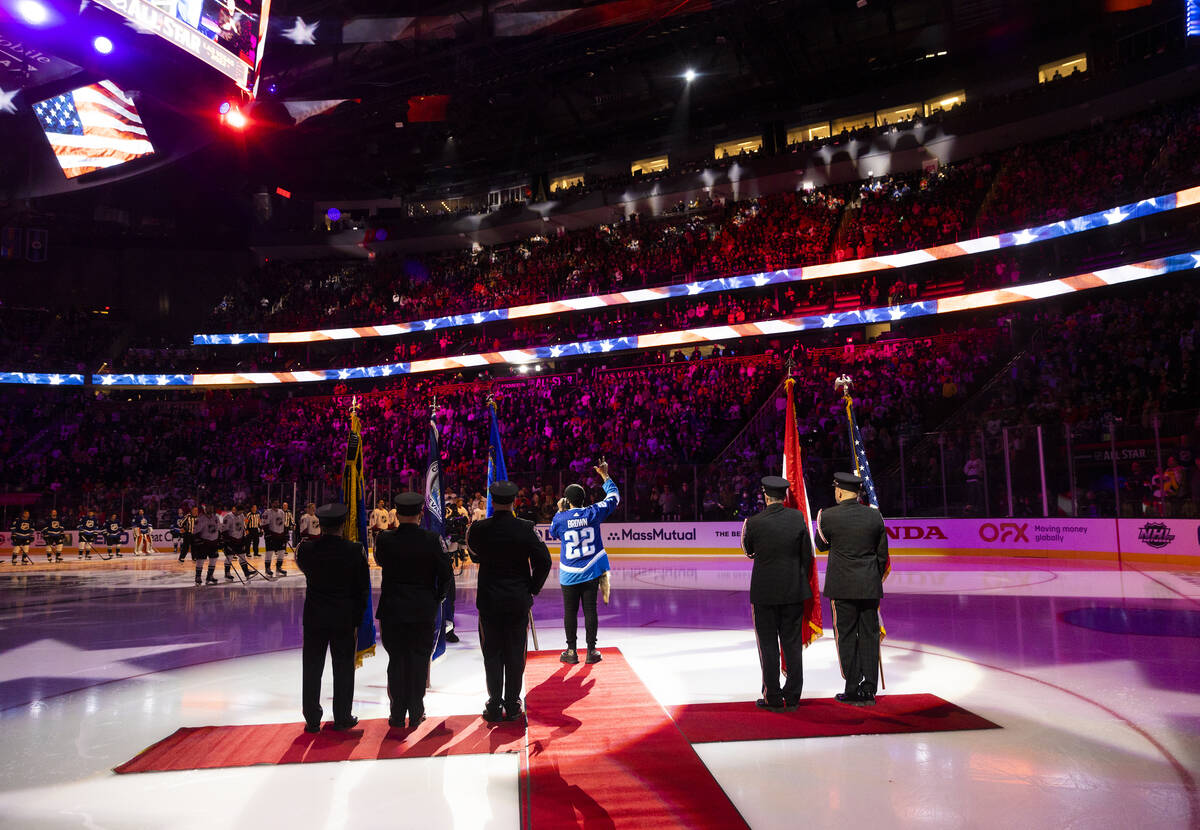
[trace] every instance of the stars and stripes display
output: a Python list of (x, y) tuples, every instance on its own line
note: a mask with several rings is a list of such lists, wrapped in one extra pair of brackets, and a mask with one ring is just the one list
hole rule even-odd
[(133, 99), (118, 86), (106, 80), (34, 104), (33, 110), (67, 178), (72, 178), (96, 171), (113, 167), (155, 153)]
[(851, 396), (846, 395), (845, 403), (855, 461), (855, 473), (862, 478), (862, 493), (867, 503), (878, 511), (879, 507), (877, 495), (861, 435), (854, 415)]
[(302, 331), (193, 335), (195, 345), (238, 345), (252, 343), (295, 343), (397, 336), (439, 329), (473, 326), (492, 322), (583, 311), (611, 305), (634, 304), (758, 287), (890, 270), (1044, 241), (1186, 207), (1200, 202), (1200, 186), (1037, 227), (938, 246), (871, 258), (822, 264), (684, 283), (455, 315), (402, 323)]
[(93, 374), (92, 383), (99, 386), (144, 387), (167, 386), (229, 387), (383, 378), (500, 365), (529, 365), (545, 360), (622, 351), (635, 351), (738, 340), (761, 336), (784, 336), (810, 330), (851, 326), (1015, 304), (1147, 279), (1167, 273), (1200, 269), (1200, 250), (1042, 282), (888, 307), (874, 308), (693, 329), (438, 358), (372, 366), (281, 372), (179, 374)]

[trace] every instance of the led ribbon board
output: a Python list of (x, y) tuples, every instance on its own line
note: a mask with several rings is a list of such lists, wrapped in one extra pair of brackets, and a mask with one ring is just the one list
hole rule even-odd
[(516, 365), (577, 356), (710, 343), (760, 336), (789, 335), (809, 330), (894, 321), (1020, 303), (1143, 280), (1168, 273), (1200, 268), (1200, 250), (1012, 288), (988, 290), (930, 301), (739, 324), (633, 336), (373, 366), (288, 372), (180, 374), (93, 374), (94, 385), (116, 387), (228, 387), (301, 383), (395, 377), (499, 364)]
[(196, 345), (222, 345), (299, 343), (391, 336), (592, 309), (624, 304), (632, 304), (809, 280), (822, 279), (901, 268), (1045, 241), (1187, 207), (1200, 202), (1200, 186), (1050, 224), (966, 241), (866, 259), (829, 263), (644, 289), (498, 309), (396, 324), (303, 331), (229, 334), (195, 334), (192, 341)]

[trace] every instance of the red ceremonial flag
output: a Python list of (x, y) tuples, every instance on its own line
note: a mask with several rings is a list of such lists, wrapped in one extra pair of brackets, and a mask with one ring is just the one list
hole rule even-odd
[(804, 515), (811, 548), (814, 554), (808, 582), (813, 597), (805, 601), (803, 613), (804, 628), (803, 643), (805, 647), (823, 634), (821, 606), (814, 547), (811, 529), (811, 517), (804, 479), (794, 402), (794, 380), (790, 378), (786, 381), (787, 403), (783, 458), (783, 477), (789, 481), (790, 486), (786, 494), (784, 505), (798, 510)]

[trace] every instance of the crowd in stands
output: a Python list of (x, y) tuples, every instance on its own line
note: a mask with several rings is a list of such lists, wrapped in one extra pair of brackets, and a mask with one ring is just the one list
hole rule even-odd
[(494, 248), (361, 263), (268, 263), (254, 281), (219, 303), (210, 322), (214, 330), (275, 329), (327, 325), (402, 321), (717, 276), (884, 254), (1062, 219), (1158, 192), (1167, 182), (1190, 184), (1196, 166), (1190, 151), (1197, 107), (1190, 101), (1098, 125), (1061, 138), (1031, 144), (931, 171), (873, 180), (857, 187), (840, 185), (706, 207), (683, 216), (642, 217)]

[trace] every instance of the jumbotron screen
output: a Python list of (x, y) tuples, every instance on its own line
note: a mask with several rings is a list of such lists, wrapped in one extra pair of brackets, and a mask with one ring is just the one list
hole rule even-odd
[(154, 153), (154, 148), (131, 96), (115, 84), (107, 80), (58, 95), (34, 104), (33, 110), (67, 178), (74, 178), (92, 172), (110, 168)]
[(244, 89), (250, 90), (261, 61), (267, 30), (270, 0), (93, 0), (98, 4), (130, 20), (140, 30), (159, 35), (227, 76)]

